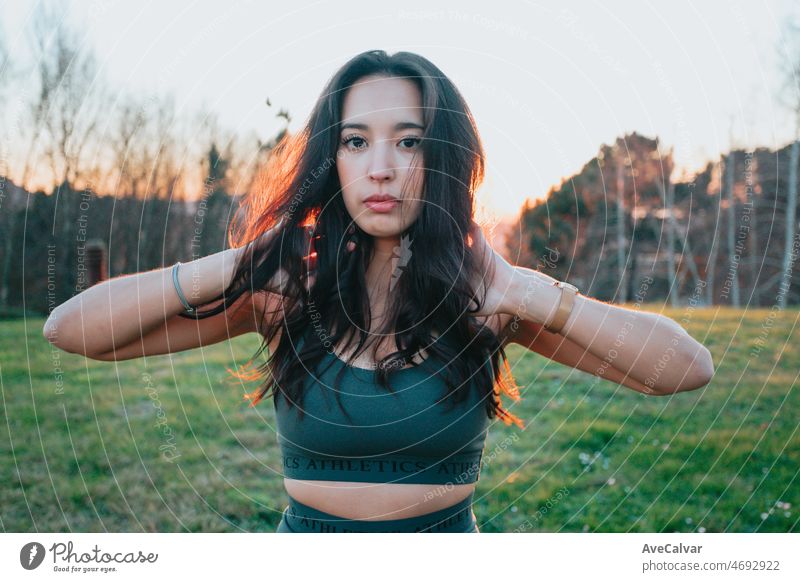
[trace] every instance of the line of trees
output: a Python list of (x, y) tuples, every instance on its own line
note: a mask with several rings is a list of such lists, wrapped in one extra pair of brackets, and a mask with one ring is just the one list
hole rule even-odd
[(674, 167), (672, 151), (663, 151), (658, 140), (633, 133), (601, 147), (597, 156), (540, 201), (525, 205), (507, 237), (506, 255), (515, 262), (548, 271), (552, 276), (576, 283), (585, 293), (607, 301), (630, 302), (668, 299), (672, 304), (780, 306), (797, 303), (800, 292), (794, 267), (800, 247), (797, 226), (798, 141), (775, 151), (764, 148), (731, 151), (693, 176), (676, 181), (672, 176)]
[(89, 268), (89, 248), (94, 245), (104, 249), (107, 276), (144, 271), (181, 261), (186, 262), (227, 248), (227, 225), (239, 203), (238, 196), (227, 193), (228, 181), (211, 165), (215, 160), (221, 169), (226, 165), (213, 144), (207, 159), (208, 173), (204, 198), (191, 202), (161, 197), (143, 198), (132, 196), (100, 196), (90, 190), (77, 190), (65, 182), (49, 194), (41, 191), (30, 193), (7, 181), (6, 186), (5, 209), (0, 216), (3, 244), (0, 248), (0, 262), (2, 266), (0, 314), (13, 315), (26, 311), (46, 314), (59, 304), (88, 287), (92, 282), (87, 275)]
[(86, 46), (70, 24), (63, 4), (39, 3), (36, 8), (27, 36), (30, 65), (11, 57), (0, 25), (0, 313), (16, 313), (22, 308), (44, 312), (82, 289), (85, 246), (90, 240), (102, 241), (107, 250), (109, 276), (149, 269), (224, 249), (225, 225), (239, 193), (252, 189), (270, 152), (285, 132), (291, 118), (284, 109), (276, 113), (286, 126), (265, 142), (252, 133), (244, 136), (221, 129), (216, 117), (206, 111), (179, 113), (171, 96), (134, 97), (127, 93), (113, 91), (104, 78), (91, 47)]
[[(242, 194), (256, 188), (270, 153), (287, 128), (266, 141), (221, 130), (213, 114), (178, 114), (170, 97), (135, 98), (111, 91), (100, 73), (94, 55), (69, 28), (65, 16), (40, 3), (29, 35), (34, 64), (28, 68), (14, 64), (0, 35), (0, 314), (26, 309), (45, 313), (85, 287), (86, 245), (96, 240), (107, 250), (109, 276), (146, 270), (203, 256), (226, 248), (225, 232)], [(692, 177), (675, 178), (673, 156), (656, 139), (632, 133), (601, 147), (596, 156), (539, 202), (525, 205), (506, 240), (508, 258), (517, 264), (549, 271), (554, 277), (574, 282), (586, 293), (604, 300), (623, 302), (668, 300), (672, 303), (784, 306), (797, 303), (799, 294), (794, 269), (798, 251), (797, 194), (800, 154), (800, 58), (785, 58), (787, 104), (797, 116), (795, 141), (781, 149), (732, 150)], [(276, 114), (288, 126), (290, 115), (283, 109)]]
[[(672, 181), (672, 153), (661, 151), (658, 140), (633, 133), (601, 147), (597, 156), (540, 201), (525, 206), (506, 241), (508, 258), (517, 264), (546, 271), (553, 276), (577, 284), (583, 292), (603, 300), (620, 302), (669, 301), (674, 305), (784, 306), (797, 303), (800, 295), (795, 264), (800, 247), (800, 235), (796, 229), (797, 199), (792, 200), (787, 167), (798, 162), (791, 145), (778, 149), (733, 150), (691, 177)], [(194, 202), (167, 197), (104, 196), (63, 183), (51, 193), (30, 193), (6, 180), (4, 210), (0, 215), (2, 282), (0, 293), (5, 311), (24, 308), (45, 313), (86, 286), (86, 244), (98, 240), (108, 249), (108, 276), (145, 270), (210, 254), (226, 247), (226, 229), (238, 207), (240, 195), (231, 193), (230, 164), (213, 143), (204, 159), (203, 197)]]

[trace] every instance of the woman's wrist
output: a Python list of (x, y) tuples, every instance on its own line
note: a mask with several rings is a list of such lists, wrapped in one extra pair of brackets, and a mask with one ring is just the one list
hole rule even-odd
[(204, 304), (221, 295), (231, 282), (239, 256), (245, 247), (238, 247), (224, 250), (180, 265), (177, 276), (177, 281), (188, 303), (194, 307)]
[(528, 268), (516, 266), (514, 270), (514, 276), (510, 304), (506, 310), (517, 318), (543, 325), (552, 320), (558, 308), (562, 291), (554, 285), (558, 280), (543, 273)]

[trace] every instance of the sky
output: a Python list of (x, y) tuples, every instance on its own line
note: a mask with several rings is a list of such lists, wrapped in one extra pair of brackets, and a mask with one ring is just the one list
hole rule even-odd
[[(267, 140), (284, 124), (274, 114), (285, 107), (293, 116), (290, 131), (301, 127), (328, 78), (353, 55), (366, 50), (411, 51), (427, 57), (449, 76), (464, 96), (476, 120), (487, 155), (487, 179), (479, 194), (480, 211), (500, 219), (516, 215), (526, 199), (538, 199), (592, 158), (602, 144), (631, 131), (660, 139), (666, 150), (672, 147), (679, 169), (692, 172), (731, 147), (779, 147), (791, 140), (793, 123), (789, 110), (778, 101), (781, 79), (778, 63), (780, 52), (788, 50), (786, 23), (800, 14), (796, 4), (787, 0), (634, 2), (516, 3), (403, 1), (399, 3), (312, 1), (273, 3), (251, 1), (145, 2), (70, 1), (68, 15), (96, 52), (104, 75), (121, 91), (174, 94), (179, 111), (205, 107), (217, 113), (220, 124), (236, 132), (254, 131)], [(0, 6), (6, 42), (12, 52), (24, 50), (26, 25), (37, 2), (5, 1)]]

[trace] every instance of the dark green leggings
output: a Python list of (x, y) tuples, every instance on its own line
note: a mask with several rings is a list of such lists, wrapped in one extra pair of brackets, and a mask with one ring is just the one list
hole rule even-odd
[(479, 533), (472, 505), (474, 491), (468, 497), (452, 506), (416, 517), (379, 521), (353, 520), (332, 515), (303, 504), (289, 496), (290, 503), (285, 509), (281, 520), (277, 528), (276, 533), (423, 533)]

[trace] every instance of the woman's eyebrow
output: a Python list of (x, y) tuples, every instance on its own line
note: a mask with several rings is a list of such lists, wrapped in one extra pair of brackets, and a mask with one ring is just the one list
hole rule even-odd
[[(403, 130), (408, 129), (415, 129), (424, 130), (424, 126), (418, 124), (414, 122), (406, 121), (399, 122), (394, 126), (395, 131)], [(369, 129), (368, 125), (360, 123), (346, 123), (341, 125), (341, 130), (350, 129), (350, 128), (355, 129), (366, 131)]]

